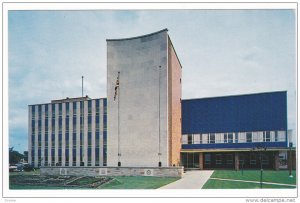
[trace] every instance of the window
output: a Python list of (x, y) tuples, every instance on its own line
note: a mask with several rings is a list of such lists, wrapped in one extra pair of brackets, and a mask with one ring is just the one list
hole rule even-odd
[(76, 133), (73, 133), (73, 138), (72, 136), (73, 140), (73, 149), (76, 145), (76, 141), (77, 137), (76, 139)]
[(252, 132), (247, 132), (246, 135), (246, 142), (252, 142)]
[(235, 134), (235, 143), (238, 143), (238, 133), (237, 132), (233, 134)]
[(90, 131), (88, 134), (88, 146), (91, 147), (92, 143), (92, 133)]
[[(73, 166), (76, 166), (76, 156), (73, 156)], [(72, 153), (75, 154), (77, 153)]]
[(208, 142), (208, 134), (202, 134), (202, 144), (207, 144)]
[(96, 125), (95, 130), (98, 131), (99, 131), (100, 127), (99, 123), (96, 123)]
[(256, 138), (257, 142), (263, 142), (264, 140), (264, 132), (260, 131), (256, 132), (257, 134), (257, 140)]
[(226, 133), (223, 134), (224, 143), (227, 143), (228, 141), (227, 137), (228, 138), (227, 136), (229, 135)]
[(210, 165), (211, 163), (211, 154), (205, 154), (204, 157), (205, 161), (204, 162), (205, 165)]
[(222, 163), (222, 154), (216, 154), (216, 159), (215, 157), (216, 161), (216, 165), (221, 165)]
[(45, 105), (45, 118), (48, 118), (49, 113), (48, 110), (48, 105)]
[(233, 163), (233, 155), (231, 154), (227, 154), (226, 157), (226, 164), (228, 165), (232, 165)]
[(278, 131), (275, 131), (275, 142), (279, 141), (278, 140)]
[(80, 101), (80, 116), (83, 117), (84, 111), (84, 105), (83, 101)]
[(245, 143), (247, 141), (246, 137), (246, 133), (242, 132), (239, 132), (238, 135), (238, 142), (241, 143)]
[(228, 143), (233, 143), (233, 133), (228, 133)]
[(267, 131), (263, 134), (265, 134), (265, 138), (264, 141), (266, 142), (270, 142), (270, 131)]
[(188, 134), (188, 144), (193, 144), (193, 135), (192, 134)]
[(62, 114), (62, 103), (59, 103), (59, 115), (61, 118)]
[(256, 165), (256, 154), (251, 154), (250, 159), (250, 165)]
[(215, 134), (213, 133), (210, 134), (209, 143), (215, 143)]
[(187, 135), (182, 135), (182, 144), (187, 144), (188, 142), (188, 140)]
[(69, 102), (67, 102), (66, 105), (66, 116), (69, 116)]
[(242, 169), (244, 167), (245, 159), (245, 155), (243, 154), (239, 154), (239, 165), (241, 165)]
[(286, 136), (285, 131), (278, 131), (278, 140), (279, 142), (283, 142), (286, 141)]
[(69, 133), (66, 133), (65, 136), (65, 147), (68, 148), (69, 148)]
[(42, 106), (40, 104), (38, 107), (38, 119), (40, 120), (42, 116)]
[(262, 157), (262, 165), (269, 165), (269, 157), (267, 155), (263, 154)]
[(215, 143), (222, 143), (223, 134), (219, 133), (216, 133), (215, 136)]
[(55, 115), (55, 104), (52, 104), (52, 116), (54, 119)]
[(31, 110), (32, 118), (33, 120), (35, 116), (35, 106), (31, 106)]
[(252, 132), (252, 142), (258, 142), (258, 132)]
[(200, 134), (194, 134), (193, 137), (193, 144), (200, 144)]

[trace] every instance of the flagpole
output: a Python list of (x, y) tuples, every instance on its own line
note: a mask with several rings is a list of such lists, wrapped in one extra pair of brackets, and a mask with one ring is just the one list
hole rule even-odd
[(158, 80), (159, 85), (158, 96), (158, 112), (159, 116), (158, 114), (159, 120), (159, 130), (158, 134), (159, 134), (159, 143), (157, 144), (159, 144), (158, 148), (159, 147), (158, 151), (159, 161), (158, 166), (161, 167), (161, 149), (160, 144), (161, 140), (160, 139), (161, 139), (160, 132), (160, 76), (161, 66), (159, 66), (158, 75), (159, 77), (158, 78), (159, 82)]
[(120, 105), (120, 72), (118, 72), (118, 96), (117, 94), (118, 98), (118, 166), (121, 166), (120, 157), (121, 156), (120, 149), (120, 116), (119, 111), (120, 107), (119, 103)]

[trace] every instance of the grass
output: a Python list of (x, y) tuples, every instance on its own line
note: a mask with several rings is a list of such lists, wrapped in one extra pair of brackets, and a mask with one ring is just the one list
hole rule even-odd
[(131, 177), (125, 176), (121, 176), (119, 177), (114, 177), (114, 178), (111, 182), (104, 185), (100, 186), (101, 189), (154, 189), (159, 188), (165, 185), (175, 181), (179, 179), (180, 178), (170, 178), (164, 177), (166, 178), (156, 177), (134, 176), (129, 176)]
[[(43, 178), (38, 171), (33, 171), (29, 172), (10, 172), (10, 182), (9, 189), (43, 189), (49, 190), (56, 189), (73, 189), (71, 190), (78, 189), (154, 189), (158, 188), (175, 181), (180, 178), (166, 178), (156, 177), (134, 176), (129, 176), (109, 177), (113, 179), (107, 183), (103, 185), (97, 186), (96, 184), (96, 188), (91, 188), (86, 184), (91, 184), (95, 183), (99, 181), (99, 177), (84, 177), (74, 181), (68, 185), (63, 185), (63, 183), (57, 183), (54, 185), (49, 184), (45, 185), (38, 184), (39, 181), (33, 182), (32, 181), (36, 179)], [(20, 179), (25, 180), (26, 184), (21, 184)], [(30, 180), (31, 184), (27, 184), (26, 179)], [(56, 178), (64, 178), (60, 176), (55, 177)]]
[[(253, 183), (237, 182), (226, 181), (216, 180), (208, 180), (202, 188), (203, 189), (260, 189), (260, 184)], [(285, 186), (275, 185), (271, 185), (263, 184), (263, 188), (268, 189), (291, 189), (296, 187)]]
[[(11, 189), (18, 190), (34, 189), (49, 190), (54, 190), (61, 189), (59, 190), (66, 189), (75, 189), (77, 188), (65, 186), (58, 187), (60, 186), (53, 186), (37, 185), (24, 185), (10, 184), (9, 188)], [(83, 188), (79, 188), (77, 189), (82, 189)]]
[(9, 176), (22, 175), (40, 175), (40, 169), (36, 169), (35, 171), (31, 171), (25, 172), (27, 171), (17, 172), (11, 172), (10, 171)]
[[(260, 170), (246, 170), (242, 171), (222, 170), (216, 170), (210, 178), (217, 178), (230, 179), (241, 180), (260, 181)], [(207, 181), (203, 187), (203, 189), (251, 189), (260, 188), (260, 184), (253, 183), (237, 182), (217, 180), (211, 180), (211, 179)], [(289, 172), (285, 170), (283, 171), (263, 170), (263, 182), (270, 182), (296, 185), (296, 172), (294, 171), (292, 172), (293, 178), (289, 178)], [(263, 188), (296, 188), (294, 187), (287, 186), (273, 185), (263, 184)]]

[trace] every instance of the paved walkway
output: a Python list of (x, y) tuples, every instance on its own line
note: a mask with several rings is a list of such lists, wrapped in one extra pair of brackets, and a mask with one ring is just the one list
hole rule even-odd
[[(242, 182), (251, 183), (255, 183), (260, 184), (260, 181), (256, 181), (242, 180), (230, 179), (214, 178), (209, 178), (212, 180), (228, 181), (237, 182)], [(296, 185), (290, 184), (277, 183), (271, 182), (261, 182), (264, 184), (274, 185), (285, 186), (296, 187)]]
[(182, 178), (179, 180), (164, 186), (158, 189), (201, 189), (208, 179), (209, 179), (213, 172), (212, 170), (196, 170), (194, 171), (186, 171), (186, 173), (184, 173)]

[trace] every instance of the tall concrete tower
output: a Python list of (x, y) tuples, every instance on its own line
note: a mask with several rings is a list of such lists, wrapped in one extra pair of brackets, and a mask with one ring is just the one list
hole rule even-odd
[(175, 51), (168, 34), (168, 30), (166, 29), (153, 33), (137, 37), (122, 39), (107, 39), (107, 112), (108, 118), (107, 133), (107, 166), (116, 166), (159, 167), (178, 166), (180, 162), (181, 132), (181, 65)]

